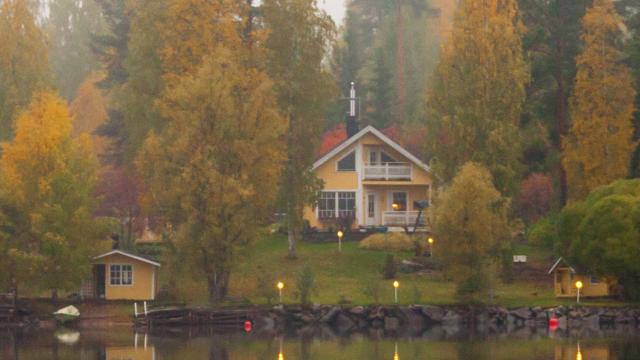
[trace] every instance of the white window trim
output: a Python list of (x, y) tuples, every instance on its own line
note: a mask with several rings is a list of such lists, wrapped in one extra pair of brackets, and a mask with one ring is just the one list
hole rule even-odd
[[(319, 192), (329, 192), (335, 194), (335, 204), (334, 217), (332, 218), (337, 218), (339, 213), (339, 202), (338, 193), (343, 192), (355, 193), (354, 203), (355, 205), (354, 214), (357, 215), (358, 213), (358, 191), (353, 189), (324, 189)], [(315, 210), (315, 214), (317, 219), (324, 220), (319, 217), (319, 207), (316, 203)]]
[[(132, 287), (134, 286), (135, 276), (135, 268), (134, 264), (124, 263), (110, 263), (109, 266), (108, 282), (110, 287)], [(123, 265), (130, 266), (131, 266), (131, 284), (112, 284), (111, 279), (111, 266), (119, 266), (122, 268)], [(122, 280), (122, 276), (121, 274), (121, 278)], [(122, 269), (121, 271), (122, 274)]]
[[(358, 160), (356, 151), (357, 150), (353, 149), (352, 150), (347, 152), (346, 154), (339, 158), (335, 161), (335, 168), (336, 172), (346, 173), (355, 172), (356, 172), (357, 168), (358, 168), (357, 164)], [(348, 156), (350, 156), (352, 153), (354, 156), (354, 169), (352, 170), (340, 170), (338, 167), (338, 163), (342, 160)]]

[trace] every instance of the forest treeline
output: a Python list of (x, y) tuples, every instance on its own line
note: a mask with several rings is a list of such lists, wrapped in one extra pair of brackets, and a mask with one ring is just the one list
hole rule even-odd
[[(433, 229), (455, 249), (462, 250), (464, 241), (476, 241), (491, 263), (504, 250), (515, 221), (533, 229), (543, 217), (544, 229), (537, 228), (538, 238), (555, 239), (562, 210), (582, 206), (594, 189), (640, 174), (638, 87), (640, 83), (640, 4), (633, 0), (459, 0), (348, 0), (343, 24), (336, 25), (314, 0), (1, 0), (0, 11), (0, 283), (9, 289), (74, 290), (90, 270), (90, 257), (112, 245), (108, 235), (115, 233), (118, 247), (127, 248), (149, 226), (165, 240), (169, 254), (164, 260), (176, 273), (188, 269), (206, 279), (212, 301), (224, 299), (236, 255), (263, 234), (275, 211), (286, 214), (290, 258), (294, 256), (304, 228), (301, 211), (312, 202), (322, 185), (310, 170), (325, 133), (344, 121), (344, 93), (355, 81), (360, 102), (359, 123), (394, 129), (405, 146), (430, 164), (444, 191), (439, 203), (451, 216), (439, 216), (437, 200)], [(481, 217), (505, 227), (484, 243), (477, 223), (466, 238), (451, 233), (465, 218), (455, 218), (456, 196), (474, 196), (465, 192), (469, 183), (480, 184), (477, 190), (487, 195), (476, 206), (491, 213)], [(587, 262), (565, 238), (544, 243), (582, 264)], [(476, 274), (487, 262), (469, 261), (475, 268), (452, 273)], [(593, 271), (611, 274), (605, 266)], [(576, 235), (576, 244), (588, 241)]]

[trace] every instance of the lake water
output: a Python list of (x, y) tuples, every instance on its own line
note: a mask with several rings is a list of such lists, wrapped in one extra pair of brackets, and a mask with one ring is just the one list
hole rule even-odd
[(365, 359), (377, 360), (456, 359), (581, 360), (631, 360), (640, 359), (640, 333), (632, 329), (614, 329), (610, 331), (552, 332), (545, 329), (515, 331), (509, 334), (473, 333), (443, 328), (434, 328), (416, 337), (390, 337), (375, 333), (359, 334), (337, 337), (330, 332), (319, 329), (303, 334), (291, 335), (247, 334), (242, 332), (220, 333), (212, 329), (189, 329), (154, 331), (148, 334), (135, 332), (126, 326), (102, 330), (12, 331), (0, 328), (0, 359), (23, 360), (42, 359), (141, 360), (162, 360), (166, 359), (185, 360), (197, 359), (218, 360), (317, 360)]

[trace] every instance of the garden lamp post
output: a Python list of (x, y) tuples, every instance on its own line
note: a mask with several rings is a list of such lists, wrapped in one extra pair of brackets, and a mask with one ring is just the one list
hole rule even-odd
[(400, 360), (400, 359), (398, 351), (398, 345), (396, 341), (395, 345), (395, 349), (394, 353), (393, 360)]
[(430, 249), (430, 256), (432, 259), (433, 255), (433, 247), (434, 239), (431, 237), (428, 238), (428, 242)]
[(395, 303), (397, 304), (398, 302), (398, 289), (400, 285), (398, 281), (397, 280), (393, 282)]
[(279, 282), (278, 281), (277, 286), (279, 293), (279, 298), (281, 304), (282, 302), (282, 290), (284, 287), (284, 286), (283, 282)]
[(576, 281), (575, 286), (577, 289), (577, 303), (580, 303), (580, 292), (583, 286), (583, 283), (580, 281)]
[(339, 252), (341, 252), (341, 246), (342, 238), (344, 235), (343, 231), (339, 230), (337, 233), (339, 246)]

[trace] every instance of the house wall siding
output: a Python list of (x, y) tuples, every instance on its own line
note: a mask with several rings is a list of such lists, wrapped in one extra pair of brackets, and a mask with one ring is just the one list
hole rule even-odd
[[(152, 300), (155, 296), (155, 292), (157, 288), (154, 283), (157, 279), (157, 267), (147, 263), (119, 254), (114, 254), (95, 262), (95, 264), (105, 264), (105, 298), (109, 300)], [(133, 265), (133, 281), (132, 285), (110, 285), (110, 264)]]

